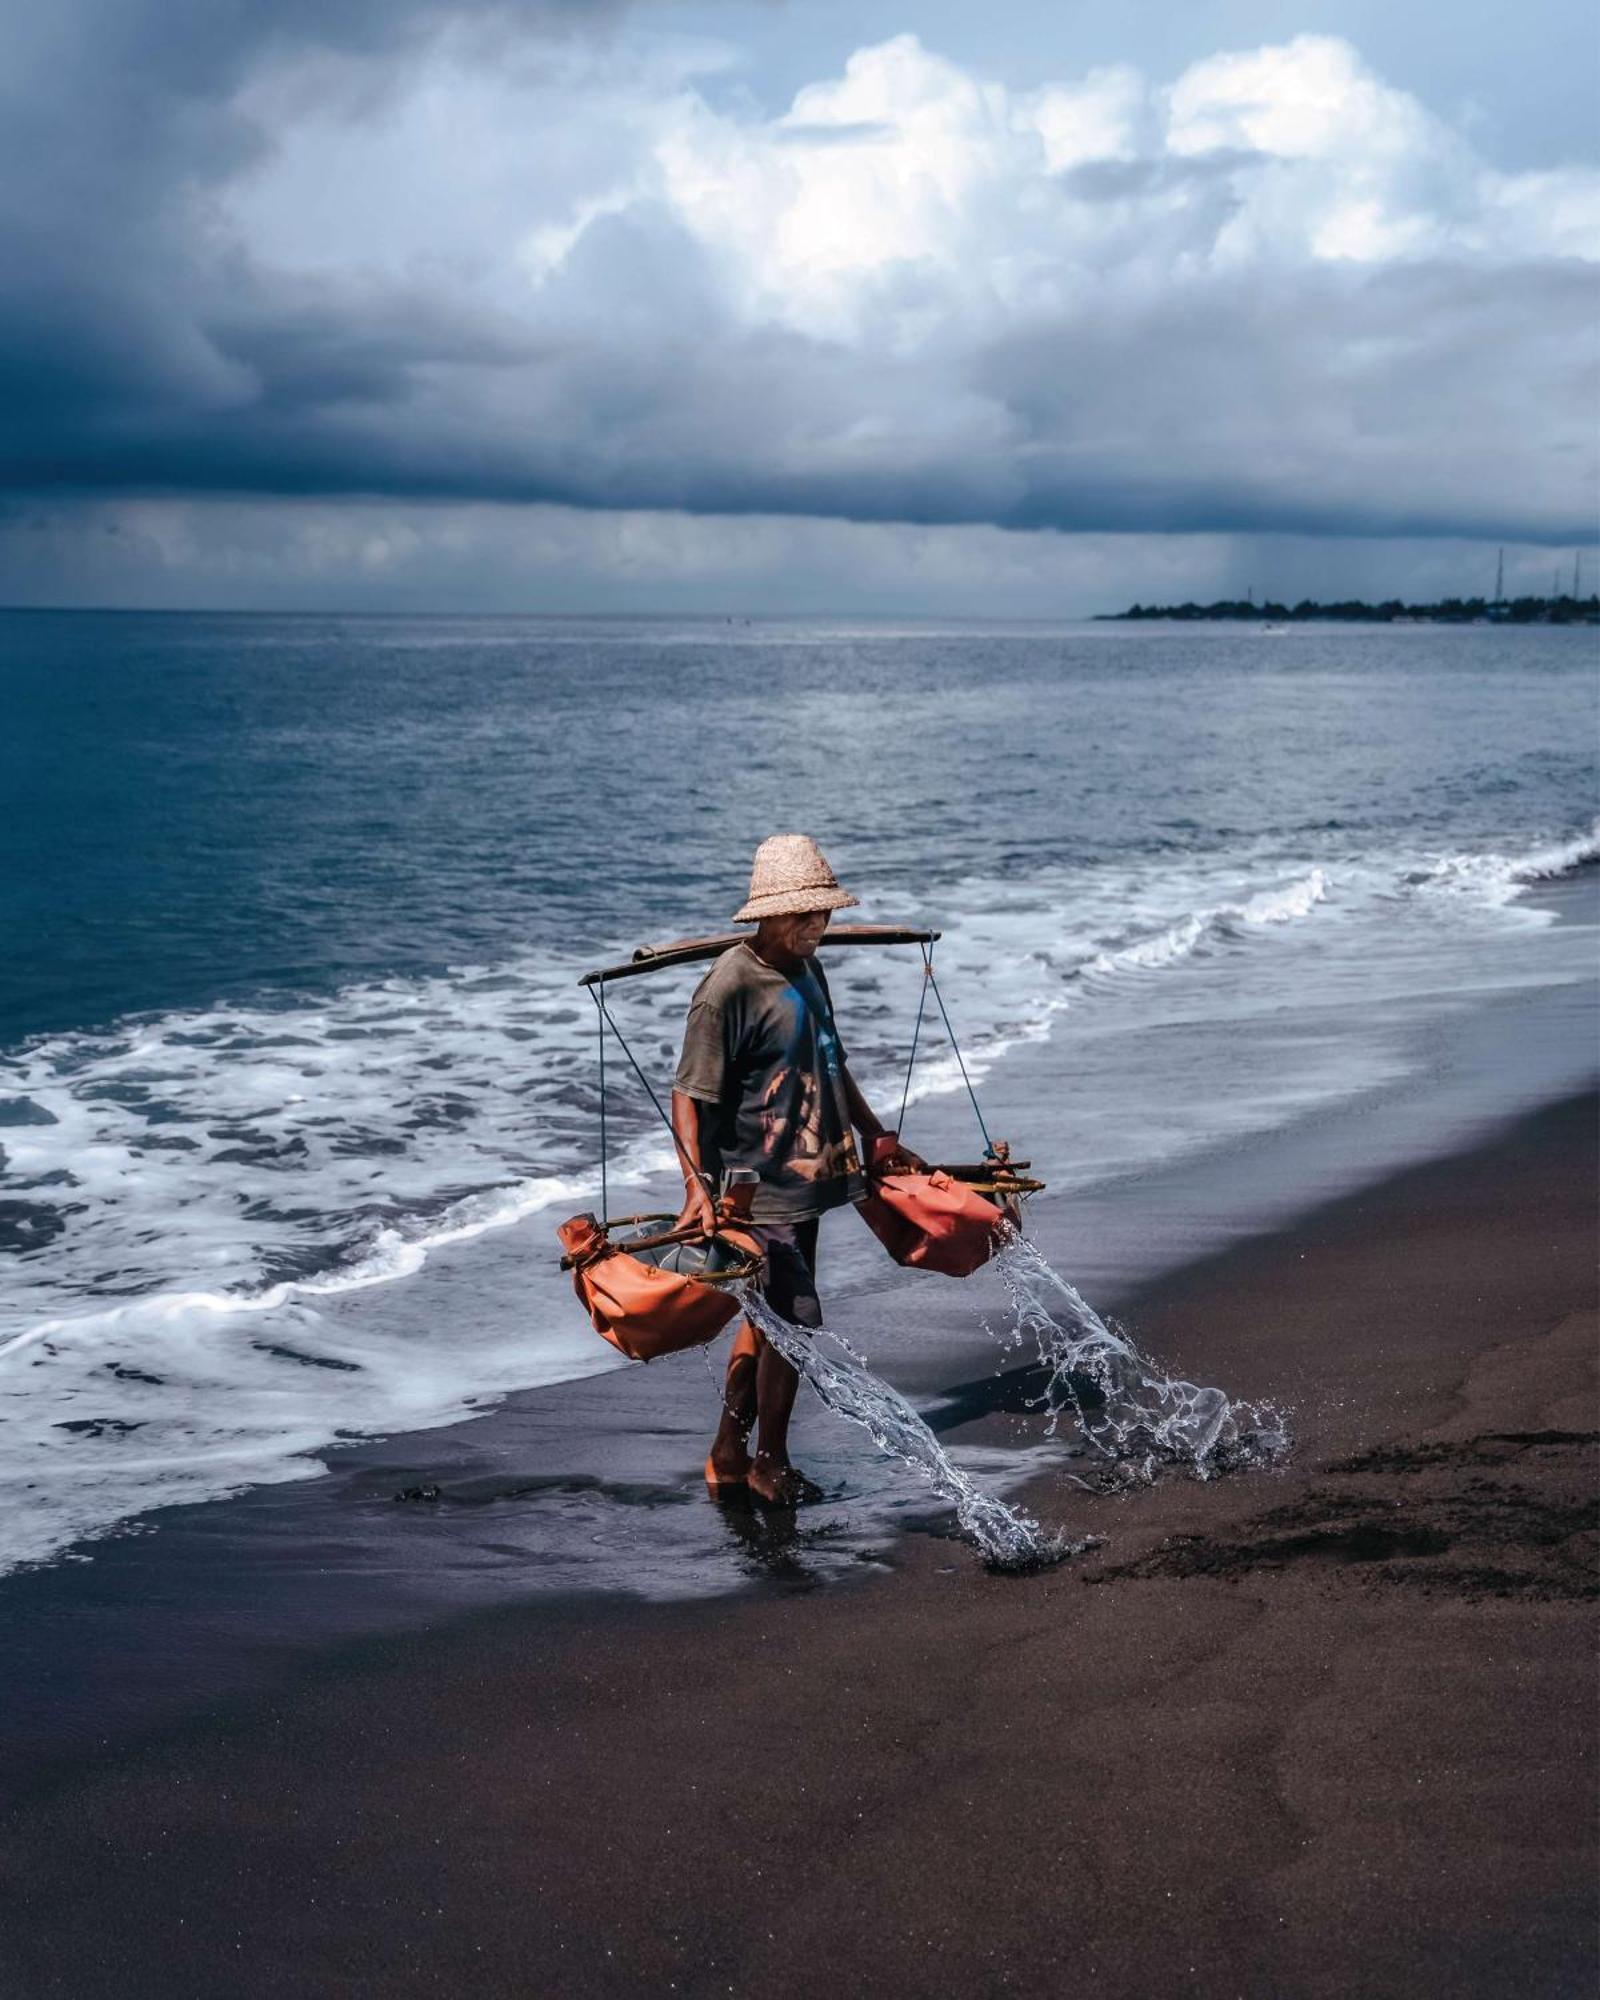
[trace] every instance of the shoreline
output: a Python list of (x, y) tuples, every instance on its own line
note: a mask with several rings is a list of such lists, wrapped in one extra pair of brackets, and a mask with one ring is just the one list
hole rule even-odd
[[(1458, 1144), (1463, 1132), (1581, 1081), (1592, 1042), (1590, 969), (1600, 876), (1594, 870), (1505, 894), (1542, 912), (1488, 927), (1482, 960), (1434, 964), (1430, 948), (1378, 978), (1317, 977), (1319, 959), (1348, 960), (1336, 898), (1317, 897), (1318, 877), (1297, 878), (1284, 910), (1331, 902), (1325, 933), (1208, 937), (1228, 1004), (1207, 996), (1208, 976), (1107, 973), (1108, 985), (1047, 1008), (1034, 988), (1010, 1023), (986, 1000), (994, 1066), (980, 1081), (993, 1126), (1038, 1158), (1052, 1189), (1033, 1209), (1054, 1260), (1096, 1304), (1116, 1303), (1129, 1284), (1401, 1162)], [(217, 1184), (166, 1237), (165, 1154), (129, 1210), (85, 1217), (81, 1244), (63, 1236), (61, 1281), (90, 1287), (57, 1352), (5, 1363), (20, 1400), (10, 1405), (7, 1558), (34, 1561), (105, 1530), (142, 1532), (171, 1518), (161, 1510), (352, 1463), (351, 1440), (445, 1432), (541, 1382), (586, 1377), (619, 1364), (585, 1324), (549, 1252), (550, 1221), (595, 1197), (580, 1184), (536, 1180), (444, 1211), (436, 1224), (352, 1245), (352, 1268), (319, 1290), (320, 1263), (268, 1262), (263, 1275), (311, 1291), (210, 1301), (203, 1276), (208, 1228), (231, 1232), (245, 1191), (265, 1201), (266, 1234), (291, 1226), (300, 1185), (293, 1171), (268, 1172), (276, 1155)], [(826, 1298), (850, 1314), (841, 1332), (876, 1353), (878, 1297), (891, 1319), (911, 1313), (915, 1274), (897, 1273), (852, 1223), (825, 1235)], [(967, 1156), (974, 1141), (969, 1107), (955, 1089), (915, 1104), (911, 1134), (928, 1157)], [(124, 1257), (128, 1268), (182, 1271), (175, 1290), (92, 1296)], [(51, 1261), (37, 1257), (19, 1267), (19, 1305), (42, 1283), (37, 1310), (10, 1317), (36, 1333), (49, 1325)], [(349, 1190), (382, 1191), (387, 1167), (345, 1141)], [(904, 1356), (908, 1387), (937, 1386), (941, 1355), (916, 1347)], [(625, 1205), (672, 1208), (676, 1194), (654, 1182)], [(859, 1017), (867, 1023), (898, 1012), (869, 985)], [(1174, 905), (1211, 913), (1216, 897), (1189, 886)], [(1308, 993), (1282, 976), (1307, 951)], [(970, 940), (957, 971), (982, 977)], [(424, 1469), (432, 1447), (400, 1444)], [(922, 1294), (945, 1317), (938, 1281)], [(574, 1048), (577, 1078), (594, 1065)]]
[[(1041, 1990), (1090, 1979), (1098, 1991), (1565, 1991), (1592, 1972), (1594, 1716), (1592, 1509), (1595, 1103), (1592, 1092), (1528, 1115), (1462, 1154), (1411, 1167), (1157, 1281), (1133, 1301), (1140, 1344), (1241, 1394), (1277, 1392), (1293, 1405), (1297, 1450), (1283, 1471), (1097, 1497), (1037, 1481), (1027, 1497), (1111, 1540), (1095, 1557), (1026, 1579), (989, 1576), (937, 1520), (901, 1537), (877, 1587), (821, 1590), (769, 1569), (768, 1587), (696, 1603), (553, 1595), (273, 1661), (268, 1688), (241, 1686), (176, 1726), (112, 1727), (13, 1795), (0, 1842), (13, 1979), (29, 1994), (485, 1992), (808, 1991), (824, 1980), (907, 1992)], [(946, 1431), (959, 1443), (1015, 1433), (1014, 1378), (993, 1378), (992, 1407)]]
[[(147, 1512), (43, 1566), (0, 1578), (8, 1637), (0, 1665), (12, 1692), (0, 1738), (0, 1769), (25, 1769), (99, 1739), (176, 1721), (198, 1703), (262, 1692), (285, 1665), (366, 1636), (435, 1628), (466, 1612), (525, 1601), (705, 1599), (772, 1586), (832, 1586), (892, 1567), (905, 1534), (953, 1532), (950, 1510), (858, 1433), (805, 1398), (796, 1452), (830, 1497), (776, 1543), (760, 1522), (707, 1512), (698, 1471), (714, 1417), (723, 1344), (641, 1368), (618, 1366), (594, 1335), (598, 1372), (511, 1391), (481, 1415), (316, 1449), (320, 1475)], [(1273, 1238), (1417, 1164), (1452, 1156), (1592, 1079), (1593, 990), (1586, 982), (1478, 997), (1397, 1082), (1157, 1167), (1043, 1198), (1031, 1207), (1030, 1235), (1095, 1306), (1127, 1322), (1138, 1348), (1164, 1367), (1253, 1402), (1289, 1399), (1277, 1360), (1264, 1356), (1244, 1379), (1147, 1321), (1146, 1302), (1240, 1246)], [(892, 1267), (853, 1216), (823, 1231), (825, 1317), (910, 1399), (972, 1474), (1013, 1500), (1041, 1462), (1061, 1492), (1076, 1441), (971, 1418), (1000, 1399), (1019, 1407), (1025, 1394), (979, 1326), (1008, 1320), (1002, 1287), (987, 1273), (961, 1284)], [(447, 1252), (388, 1299), (399, 1335), (423, 1345), (447, 1336), (461, 1271), (482, 1309), (514, 1314), (545, 1243), (541, 1218)], [(1053, 1038), (1020, 1049), (984, 1085), (995, 1129), (1024, 1133), (1038, 1101), (1070, 1101), (1070, 1040)], [(953, 1096), (921, 1105), (915, 1143), (963, 1144), (965, 1104)], [(1593, 881), (1542, 891), (1562, 922), (1592, 921)], [(563, 1280), (556, 1306), (578, 1312)]]

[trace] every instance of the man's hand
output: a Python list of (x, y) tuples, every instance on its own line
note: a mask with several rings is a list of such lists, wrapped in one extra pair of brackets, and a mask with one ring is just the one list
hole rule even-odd
[[(887, 1130), (868, 1103), (847, 1066), (843, 1072), (845, 1091), (852, 1121), (860, 1134), (869, 1158), (875, 1141), (887, 1135)], [(928, 1172), (927, 1162), (899, 1142), (899, 1136), (895, 1134), (896, 1145), (888, 1163), (891, 1169), (912, 1172)]]
[(713, 1232), (716, 1224), (716, 1207), (704, 1184), (697, 1180), (686, 1183), (684, 1204), (673, 1226), (675, 1230), (695, 1226), (708, 1235)]
[(709, 1235), (715, 1227), (716, 1215), (715, 1204), (708, 1190), (702, 1164), (700, 1125), (702, 1105), (674, 1087), (671, 1100), (671, 1124), (685, 1180), (685, 1200), (674, 1227), (685, 1228), (695, 1225)]
[(884, 1138), (893, 1136), (894, 1142), (893, 1148), (877, 1171), (892, 1171), (922, 1173), (930, 1171), (928, 1163), (899, 1140), (898, 1134), (890, 1134), (881, 1126), (874, 1130), (864, 1130), (862, 1134), (869, 1159), (876, 1143)]

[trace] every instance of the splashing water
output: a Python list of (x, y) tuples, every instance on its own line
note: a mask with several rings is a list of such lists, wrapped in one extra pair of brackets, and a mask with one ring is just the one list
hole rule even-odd
[[(1000, 1339), (1010, 1347), (1032, 1341), (1048, 1379), (1040, 1401), (1051, 1436), (1069, 1410), (1084, 1439), (1111, 1462), (1122, 1482), (1150, 1483), (1163, 1466), (1183, 1466), (1204, 1480), (1217, 1472), (1274, 1465), (1291, 1445), (1284, 1414), (1273, 1405), (1233, 1401), (1223, 1391), (1167, 1376), (1104, 1320), (1021, 1233), (1008, 1227), (1007, 1240), (991, 1265), (1003, 1283), (1016, 1318)], [(900, 1393), (874, 1375), (849, 1342), (825, 1329), (804, 1330), (778, 1315), (752, 1286), (741, 1294), (748, 1316), (810, 1383), (827, 1408), (866, 1430), (879, 1449), (920, 1473), (936, 1493), (954, 1504), (960, 1526), (994, 1568), (1024, 1571), (1058, 1562), (1096, 1545), (1097, 1536), (1074, 1541), (1012, 1508), (974, 1482), (951, 1461), (928, 1426)]]
[(1284, 1414), (1273, 1405), (1232, 1401), (1222, 1390), (1168, 1377), (1099, 1316), (1071, 1283), (1055, 1271), (1032, 1243), (1013, 1229), (992, 1264), (1005, 1287), (1015, 1315), (1015, 1326), (1002, 1338), (1009, 1346), (1032, 1340), (1048, 1378), (1041, 1401), (1053, 1435), (1063, 1412), (1070, 1411), (1083, 1438), (1116, 1465), (1121, 1478), (1150, 1482), (1163, 1465), (1186, 1466), (1202, 1479), (1224, 1470), (1269, 1466), (1281, 1460), (1291, 1445)]
[(1011, 1508), (978, 1485), (951, 1461), (925, 1422), (900, 1393), (874, 1375), (847, 1341), (825, 1329), (803, 1330), (781, 1317), (751, 1287), (743, 1293), (747, 1314), (785, 1358), (804, 1375), (826, 1406), (867, 1431), (880, 1450), (920, 1472), (935, 1493), (954, 1503), (961, 1528), (995, 1569), (1024, 1570), (1046, 1566), (1082, 1552), (1090, 1544), (1044, 1530), (1036, 1520)]

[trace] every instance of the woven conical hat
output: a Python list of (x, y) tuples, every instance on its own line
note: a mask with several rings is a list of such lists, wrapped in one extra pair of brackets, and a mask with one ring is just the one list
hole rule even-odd
[(777, 834), (763, 841), (756, 851), (747, 901), (734, 917), (733, 922), (756, 922), (766, 917), (856, 906), (858, 899), (842, 889), (814, 840), (802, 834)]

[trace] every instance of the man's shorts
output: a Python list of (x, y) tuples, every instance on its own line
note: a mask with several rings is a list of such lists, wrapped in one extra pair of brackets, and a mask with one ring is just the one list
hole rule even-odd
[[(771, 1309), (793, 1324), (813, 1329), (822, 1325), (822, 1311), (814, 1280), (819, 1218), (813, 1217), (795, 1223), (742, 1225), (760, 1244), (767, 1257), (767, 1275), (762, 1294)], [(738, 1329), (730, 1360), (756, 1355), (760, 1345), (748, 1319)]]
[(815, 1279), (819, 1218), (813, 1217), (795, 1223), (751, 1225), (751, 1232), (761, 1244), (767, 1258), (767, 1275), (762, 1294), (773, 1310), (795, 1325), (812, 1328), (822, 1325), (822, 1312)]

